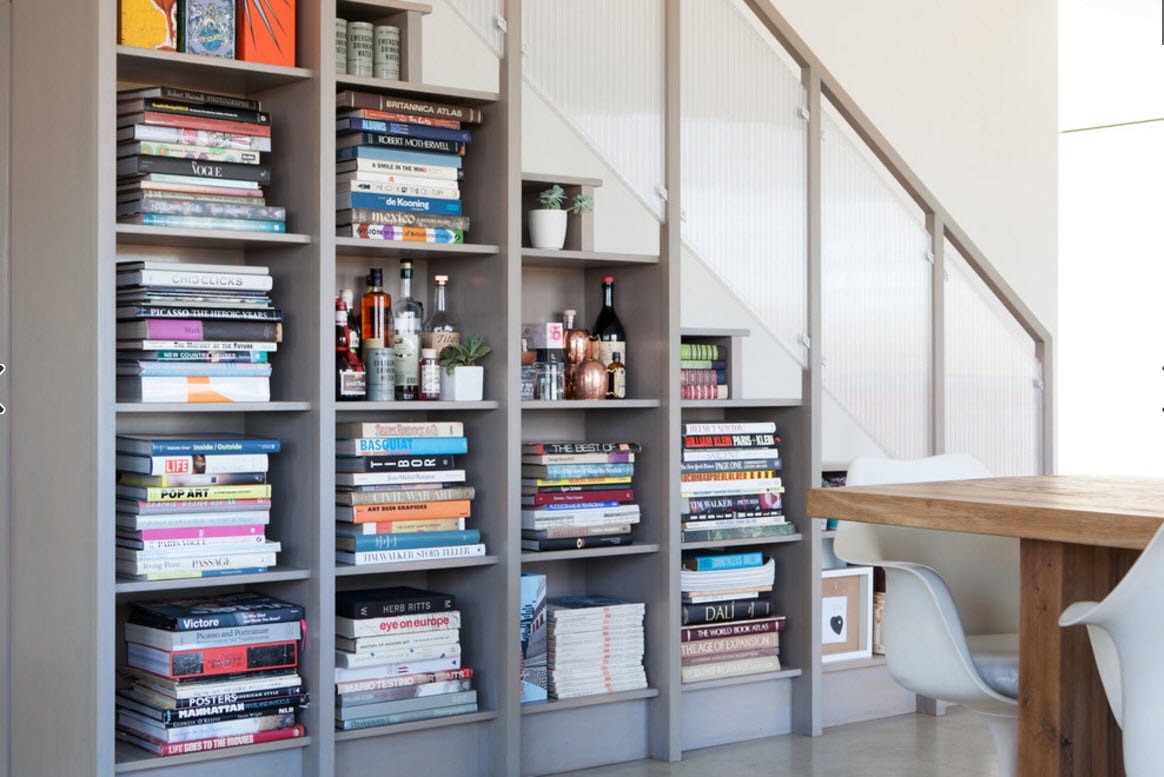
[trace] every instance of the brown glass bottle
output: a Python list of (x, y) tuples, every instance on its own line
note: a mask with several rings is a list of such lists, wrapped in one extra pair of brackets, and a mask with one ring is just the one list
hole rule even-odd
[(391, 296), (383, 290), (383, 277), (381, 268), (372, 268), (368, 277), (368, 287), (361, 301), (361, 341), (376, 340), (382, 343), (392, 343), (392, 335)]

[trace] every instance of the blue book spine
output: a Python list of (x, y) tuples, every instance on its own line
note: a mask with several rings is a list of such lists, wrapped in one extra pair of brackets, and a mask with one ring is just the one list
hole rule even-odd
[[(401, 548), (419, 548), (475, 544), (480, 542), (480, 532), (477, 528), (465, 530), (406, 532), (386, 534), (358, 535), (344, 539), (353, 539), (356, 552), (394, 549)], [(342, 550), (354, 550), (343, 546)]]
[(468, 452), (467, 437), (395, 437), (373, 438), (337, 438), (337, 456), (386, 455), (443, 454), (462, 454)]
[(462, 168), (463, 159), (460, 155), (364, 146), (354, 146), (346, 148), (337, 149), (336, 154), (337, 161), (344, 161), (360, 159), (369, 159), (394, 162), (420, 165)]
[(139, 367), (133, 374), (144, 376), (212, 376), (227, 375), (250, 376), (271, 376), (272, 368), (270, 364), (238, 362), (201, 362), (157, 361), (155, 362), (138, 362)]
[(250, 231), (277, 233), (286, 233), (285, 222), (257, 219), (233, 218), (202, 216), (191, 216), (155, 213), (143, 213), (138, 217), (120, 220), (125, 221), (139, 221), (144, 225), (161, 226), (181, 228), (201, 228), (219, 230)]
[(336, 194), (336, 209), (363, 208), (381, 210), (403, 211), (449, 215), (462, 215), (462, 209), (460, 199), (443, 199), (362, 192), (341, 192)]
[(764, 562), (762, 553), (758, 551), (748, 552), (689, 557), (688, 561), (694, 562), (695, 571), (705, 571), (735, 569), (762, 566)]
[(422, 720), (477, 712), (477, 702), (386, 714), (377, 716), (357, 718), (337, 722), (337, 728), (344, 730), (353, 730), (394, 724), (418, 720)]
[(469, 131), (461, 129), (453, 129), (419, 124), (349, 117), (337, 120), (337, 130), (344, 131), (360, 131), (466, 143), (470, 142), (471, 136)]
[(523, 465), (523, 475), (539, 477), (549, 479), (558, 479), (582, 477), (613, 477), (634, 476), (634, 463), (628, 463), (576, 463), (569, 464)]
[[(188, 439), (159, 439), (144, 441), (135, 438), (134, 442), (147, 442), (143, 447), (134, 446), (130, 451), (144, 455), (172, 455), (254, 453), (278, 453), (281, 448), (281, 441), (277, 438), (222, 439), (224, 440), (190, 438)], [(118, 446), (118, 450), (124, 449)]]

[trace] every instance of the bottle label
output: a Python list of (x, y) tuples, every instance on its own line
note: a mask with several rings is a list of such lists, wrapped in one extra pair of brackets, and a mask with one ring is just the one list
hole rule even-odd
[(365, 373), (352, 370), (342, 370), (338, 372), (338, 399), (345, 400), (364, 400), (366, 391)]
[(430, 398), (435, 398), (439, 396), (440, 392), (440, 380), (441, 366), (434, 360), (426, 360), (422, 365), (420, 378), (421, 382), (420, 387), (420, 392), (423, 397)]
[(604, 340), (599, 342), (599, 348), (597, 349), (600, 353), (594, 355), (608, 368), (613, 360), (613, 352), (618, 351), (621, 355), (624, 366), (627, 362), (625, 342), (613, 340)]
[(626, 372), (624, 368), (619, 367), (608, 370), (608, 390), (607, 394), (608, 398), (617, 399), (625, 398), (626, 392)]
[(438, 357), (445, 346), (460, 343), (459, 332), (442, 332), (428, 332), (424, 333), (422, 347), (435, 349)]
[(420, 335), (415, 333), (407, 334), (397, 333), (394, 339), (395, 363), (395, 386), (419, 387), (419, 367)]
[(392, 350), (384, 348), (367, 348), (365, 352), (365, 367), (367, 371), (367, 401), (391, 401), (394, 397), (394, 355)]

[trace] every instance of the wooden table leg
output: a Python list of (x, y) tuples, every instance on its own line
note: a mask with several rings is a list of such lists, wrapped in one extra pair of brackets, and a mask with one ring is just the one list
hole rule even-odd
[(1139, 556), (1137, 551), (1024, 539), (1021, 543), (1022, 588), (1020, 642), (1019, 775), (1043, 777), (1123, 777), (1119, 729), (1112, 715), (1096, 670), (1085, 627), (1059, 628), (1058, 617), (1069, 604), (1082, 600), (1101, 600)]

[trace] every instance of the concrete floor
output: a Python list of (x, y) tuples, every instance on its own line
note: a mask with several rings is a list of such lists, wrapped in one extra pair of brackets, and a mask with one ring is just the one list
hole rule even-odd
[(953, 708), (940, 717), (919, 714), (905, 715), (829, 728), (820, 737), (782, 736), (685, 752), (681, 762), (639, 761), (565, 773), (570, 777), (706, 777), (714, 775), (780, 777), (850, 777), (861, 775), (882, 775), (894, 777), (996, 777), (993, 743), (987, 728), (978, 716), (962, 708)]

